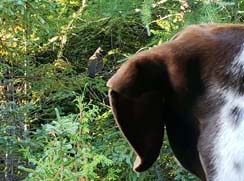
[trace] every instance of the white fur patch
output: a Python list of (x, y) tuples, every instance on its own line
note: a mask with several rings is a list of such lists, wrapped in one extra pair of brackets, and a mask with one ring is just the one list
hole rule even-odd
[(239, 52), (235, 57), (234, 60), (231, 65), (231, 70), (230, 68), (231, 73), (232, 73), (237, 76), (239, 76), (239, 75), (244, 73), (244, 45), (243, 43)]
[[(221, 109), (219, 117), (219, 131), (216, 138), (214, 146), (214, 162), (216, 173), (212, 180), (217, 181), (244, 181), (244, 112), (243, 114), (244, 108), (244, 95), (240, 95), (236, 92), (232, 91), (222, 90), (224, 94), (221, 94), (225, 100), (225, 104)], [(231, 110), (236, 107), (239, 108), (241, 112), (239, 116), (239, 122), (238, 126), (235, 126), (235, 122), (233, 120), (233, 115), (231, 115)]]
[[(218, 127), (219, 130), (215, 139), (214, 143), (213, 161), (216, 173), (209, 179), (215, 181), (244, 181), (244, 95), (239, 93), (237, 91), (230, 89), (222, 88), (219, 87), (213, 90), (224, 99), (224, 104), (220, 111), (217, 119), (219, 120)], [(233, 76), (241, 77), (240, 76), (244, 75), (244, 43), (239, 52), (235, 57), (231, 65), (229, 70)], [(237, 112), (233, 111), (236, 107)]]

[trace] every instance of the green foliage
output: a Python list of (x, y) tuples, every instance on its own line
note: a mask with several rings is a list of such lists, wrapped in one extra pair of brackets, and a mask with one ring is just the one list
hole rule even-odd
[[(174, 159), (166, 137), (160, 157), (155, 165), (147, 172), (140, 174), (132, 172), (134, 156), (133, 152), (115, 125), (108, 103), (106, 81), (127, 57), (137, 52), (168, 40), (185, 25), (196, 23), (231, 22), (244, 22), (244, 1), (228, 0), (211, 1), (199, 0), (182, 1), (176, 0), (169, 1), (149, 0), (140, 1), (120, 0), (113, 1), (101, 0), (82, 1), (78, 0), (1, 0), (0, 5), (0, 83), (0, 159), (4, 161), (4, 165), (0, 163), (0, 178), (8, 179), (43, 180), (126, 180), (130, 181), (139, 180), (156, 180), (163, 177), (169, 180), (195, 180), (197, 179), (178, 166)], [(99, 46), (107, 52), (103, 58), (104, 68), (94, 79), (87, 77), (87, 69), (88, 59)], [(8, 164), (11, 160), (15, 160), (12, 165)], [(16, 176), (11, 175), (13, 169)], [(158, 171), (163, 175), (158, 175)]]
[[(99, 166), (101, 170), (111, 165), (112, 165), (112, 160), (108, 159), (102, 152), (97, 152), (95, 145), (92, 143), (97, 140), (90, 134), (93, 128), (92, 126), (96, 120), (95, 118), (99, 115), (100, 111), (98, 107), (90, 103), (86, 104), (82, 104), (82, 98), (78, 96), (77, 100), (80, 111), (78, 114), (71, 114), (67, 116), (60, 116), (58, 109), (55, 108), (57, 119), (48, 124), (46, 124), (36, 131), (33, 137), (25, 143), (25, 147), (23, 147), (23, 151), (27, 159), (31, 161), (34, 165), (34, 169), (19, 167), (22, 169), (30, 173), (28, 177), (24, 180), (76, 180), (81, 177), (88, 178), (91, 180), (98, 179), (100, 176), (95, 172)], [(36, 144), (33, 145), (33, 141), (37, 140), (38, 138), (40, 148), (36, 148), (34, 153), (32, 146), (36, 146)], [(45, 144), (44, 150), (42, 149)]]
[(101, 18), (107, 18), (107, 17), (115, 19), (119, 17), (123, 17), (126, 19), (127, 16), (131, 14), (134, 14), (135, 9), (139, 7), (141, 5), (141, 1), (139, 0), (132, 0), (134, 1), (128, 0), (119, 0), (113, 1), (99, 0), (96, 0), (88, 2), (88, 7), (86, 12), (85, 15), (86, 20), (94, 20), (96, 21)]
[(152, 20), (152, 7), (154, 0), (145, 0), (142, 5), (142, 11), (141, 9), (142, 17), (142, 21), (146, 28), (148, 36), (150, 36), (151, 35), (149, 25)]
[(191, 5), (192, 5), (193, 8), (191, 9), (186, 17), (186, 20), (187, 24), (192, 24), (192, 23), (196, 24), (203, 23), (215, 23), (232, 22), (232, 21), (236, 23), (239, 22), (243, 20), (243, 12), (240, 11), (243, 6), (244, 2), (242, 1), (231, 0), (231, 1), (220, 0), (215, 2), (209, 1), (192, 1)]

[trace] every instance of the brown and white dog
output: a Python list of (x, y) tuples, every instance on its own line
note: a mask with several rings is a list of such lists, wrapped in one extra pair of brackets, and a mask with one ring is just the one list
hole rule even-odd
[(107, 84), (110, 89), (109, 94), (110, 102), (114, 116), (119, 127), (137, 154), (137, 158), (134, 164), (134, 169), (139, 172), (148, 169), (158, 157), (163, 139), (165, 126), (172, 150), (182, 166), (203, 180), (214, 181), (244, 181), (244, 175), (244, 25), (220, 24), (211, 24), (209, 25), (199, 25), (191, 26), (180, 32), (171, 41), (137, 54), (128, 59), (112, 77)]

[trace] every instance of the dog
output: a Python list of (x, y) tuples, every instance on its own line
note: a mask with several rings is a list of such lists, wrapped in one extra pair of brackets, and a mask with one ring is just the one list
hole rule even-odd
[(134, 165), (134, 170), (140, 172), (147, 170), (155, 161), (160, 153), (165, 129), (172, 149), (175, 156), (183, 167), (203, 180), (214, 181), (244, 181), (244, 175), (244, 25), (238, 24), (204, 24), (190, 26), (175, 35), (173, 39), (158, 46), (134, 55), (127, 60), (108, 81), (110, 105), (117, 124), (137, 155)]

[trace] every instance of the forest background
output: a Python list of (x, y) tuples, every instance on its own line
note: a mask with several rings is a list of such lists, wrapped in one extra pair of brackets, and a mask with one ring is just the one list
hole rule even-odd
[[(106, 82), (119, 66), (131, 55), (169, 40), (177, 32), (190, 24), (209, 23), (244, 23), (244, 0), (102, 0), (0, 0), (0, 7), (0, 164), (0, 180), (12, 181), (17, 180), (71, 181), (102, 180), (106, 181), (121, 180), (131, 181), (166, 180), (186, 181), (197, 180), (194, 176), (188, 173), (179, 166), (174, 159), (166, 137), (163, 148), (156, 164), (149, 170), (140, 174), (132, 171), (134, 156), (133, 152), (119, 131), (112, 116), (108, 101)], [(99, 47), (103, 49), (97, 57), (92, 56)], [(94, 69), (94, 65), (99, 68)]]

